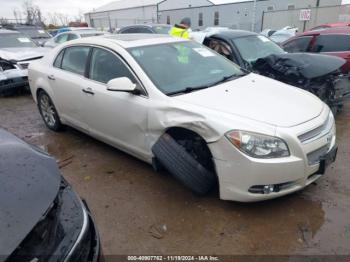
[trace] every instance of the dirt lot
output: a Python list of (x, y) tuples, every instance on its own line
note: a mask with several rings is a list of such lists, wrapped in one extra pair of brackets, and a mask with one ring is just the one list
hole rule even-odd
[(43, 148), (58, 159), (63, 174), (81, 196), (86, 199), (94, 215), (100, 232), (104, 254), (217, 254), (350, 254), (350, 104), (337, 117), (339, 152), (337, 163), (329, 168), (327, 175), (303, 191), (277, 200), (253, 204), (241, 204), (219, 200), (217, 191), (205, 197), (197, 197), (165, 173), (161, 174), (154, 172), (152, 167), (126, 154), (72, 129), (68, 129), (61, 133), (53, 133), (46, 128), (30, 96), (18, 96), (7, 98), (0, 98), (0, 126), (12, 132), (27, 141)]

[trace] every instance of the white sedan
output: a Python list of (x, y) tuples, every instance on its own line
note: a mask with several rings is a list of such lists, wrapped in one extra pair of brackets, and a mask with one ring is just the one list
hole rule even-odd
[(48, 128), (58, 132), (64, 125), (69, 125), (153, 165), (155, 169), (164, 168), (185, 185), (198, 194), (204, 194), (218, 184), (221, 199), (248, 202), (264, 200), (279, 197), (299, 190), (314, 182), (324, 174), (328, 165), (335, 160), (337, 152), (334, 118), (327, 105), (310, 93), (264, 77), (246, 72), (225, 58), (195, 42), (158, 35), (126, 35), (120, 35), (81, 39), (72, 41), (55, 48), (43, 59), (30, 65), (29, 76), (32, 95)]

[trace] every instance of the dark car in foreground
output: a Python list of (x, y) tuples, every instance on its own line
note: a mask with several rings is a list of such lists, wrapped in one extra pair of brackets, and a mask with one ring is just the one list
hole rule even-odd
[(81, 200), (61, 175), (55, 159), (39, 149), (29, 145), (13, 135), (0, 129), (0, 252), (0, 261), (98, 261), (100, 252), (100, 243), (98, 234), (89, 210), (85, 202)]
[(306, 90), (316, 95), (330, 106), (335, 113), (350, 97), (350, 81), (349, 76), (340, 70), (346, 62), (345, 59), (318, 54), (309, 54), (305, 53), (291, 54), (286, 53), (282, 48), (266, 37), (252, 32), (237, 30), (226, 30), (222, 31), (217, 31), (212, 34), (207, 34), (203, 40), (203, 44), (216, 51), (245, 69)]
[(344, 73), (350, 73), (350, 27), (343, 28), (334, 28), (315, 31), (310, 31), (296, 36), (283, 43), (282, 46), (284, 50), (290, 53), (301, 52), (307, 52), (324, 54), (333, 56), (340, 57), (346, 60), (346, 64), (341, 68)]
[(136, 25), (128, 26), (121, 28), (118, 32), (118, 34), (132, 34), (136, 33), (149, 34), (168, 34), (172, 27), (171, 25), (163, 24), (142, 24), (140, 25)]

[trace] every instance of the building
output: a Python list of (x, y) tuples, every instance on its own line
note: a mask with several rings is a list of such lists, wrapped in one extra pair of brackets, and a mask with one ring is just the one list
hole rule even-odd
[[(265, 28), (275, 29), (279, 29), (285, 26), (294, 26), (302, 29), (306, 29), (321, 23), (341, 21), (350, 17), (350, 4), (347, 9), (340, 6), (349, 2), (350, 0), (243, 0), (134, 0), (119, 0), (100, 7), (89, 13), (85, 14), (85, 19), (90, 26), (105, 30), (119, 28), (128, 25), (144, 23), (156, 23), (173, 24), (178, 23), (183, 17), (190, 17), (192, 21), (192, 28), (193, 30), (216, 26), (238, 29), (259, 31)], [(306, 9), (312, 9), (312, 21), (305, 23), (299, 20), (300, 9)]]
[(153, 23), (157, 22), (157, 5), (161, 0), (121, 0), (119, 1), (115, 1), (100, 7), (96, 9), (89, 13), (85, 13), (85, 21), (92, 27), (98, 28), (103, 30), (110, 29), (116, 29), (127, 25), (143, 23)]
[[(235, 29), (239, 29), (260, 31), (262, 28), (263, 14), (266, 12), (271, 12), (277, 10), (292, 10), (306, 8), (340, 5), (343, 0), (258, 0), (256, 2), (252, 0), (164, 0), (158, 4), (158, 18), (160, 23), (165, 23), (172, 24), (177, 23), (184, 17), (190, 17), (192, 21), (192, 29), (203, 29), (207, 27), (217, 26), (228, 27)], [(274, 29), (281, 28), (280, 26)]]

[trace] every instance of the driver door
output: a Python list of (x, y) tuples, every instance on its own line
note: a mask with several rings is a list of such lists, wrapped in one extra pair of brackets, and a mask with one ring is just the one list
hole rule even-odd
[[(85, 109), (85, 117), (87, 121), (90, 134), (129, 153), (141, 158), (146, 158), (149, 153), (145, 140), (146, 136), (148, 119), (148, 106), (149, 100), (138, 81), (126, 64), (120, 57), (108, 50), (94, 47), (92, 52), (90, 61), (89, 80), (89, 89), (90, 93), (86, 93), (84, 101)], [(107, 85), (108, 81), (122, 77), (127, 77), (141, 89), (141, 95), (136, 95), (125, 92), (107, 90)]]

